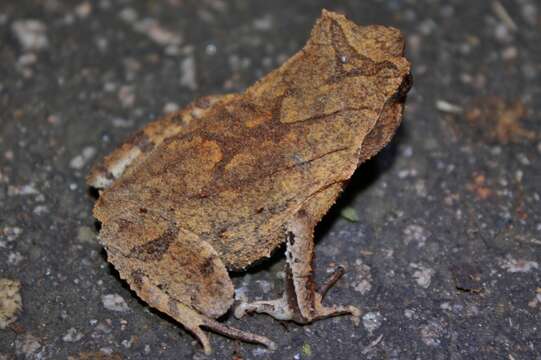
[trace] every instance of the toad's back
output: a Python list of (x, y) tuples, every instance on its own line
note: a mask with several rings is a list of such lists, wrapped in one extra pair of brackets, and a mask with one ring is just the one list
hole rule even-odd
[[(373, 155), (387, 142), (399, 122), (403, 106), (399, 95), (407, 85), (410, 64), (402, 57), (403, 43), (398, 31), (383, 27), (357, 27), (340, 16), (333, 14), (322, 18), (313, 30), (322, 33), (285, 64), (240, 95), (227, 96), (213, 103), (199, 123), (182, 132), (167, 138), (146, 153), (144, 159), (126, 170), (101, 196), (94, 211), (108, 233), (118, 232), (127, 224), (137, 223), (155, 229), (155, 236), (173, 227), (193, 233), (212, 245), (229, 269), (240, 269), (269, 254), (283, 239), (283, 226), (299, 208), (309, 209), (318, 220), (333, 203), (344, 181), (349, 179), (359, 162)], [(105, 236), (105, 242), (127, 253), (139, 244), (125, 241), (122, 236)], [(142, 238), (138, 240), (142, 244), (150, 240)]]

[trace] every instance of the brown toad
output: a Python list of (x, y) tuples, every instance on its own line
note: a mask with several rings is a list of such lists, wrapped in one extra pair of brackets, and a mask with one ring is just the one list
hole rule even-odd
[(410, 86), (410, 63), (403, 57), (404, 41), (399, 30), (382, 26), (358, 26), (341, 15), (324, 10), (304, 48), (282, 65), (242, 93), (201, 98), (181, 111), (151, 122), (94, 168), (88, 178), (88, 184), (100, 190), (100, 196), (94, 208), (94, 215), (102, 224), (99, 238), (107, 251), (109, 260), (137, 294), (151, 306), (173, 317), (200, 340), (206, 352), (212, 349), (202, 327), (230, 337), (274, 347), (274, 343), (267, 338), (235, 329), (214, 320), (228, 311), (233, 303), (234, 288), (227, 270), (241, 270), (258, 260), (269, 256), (281, 243), (286, 242), (286, 282), (284, 294), (280, 299), (241, 304), (234, 313), (238, 318), (248, 312), (266, 313), (278, 319), (306, 323), (326, 317), (345, 314), (358, 318), (361, 312), (353, 306), (326, 306), (321, 303), (325, 292), (342, 275), (342, 267), (317, 290), (313, 279), (314, 227), (331, 206), (358, 165), (377, 153), (390, 139), (401, 120), (406, 94)]

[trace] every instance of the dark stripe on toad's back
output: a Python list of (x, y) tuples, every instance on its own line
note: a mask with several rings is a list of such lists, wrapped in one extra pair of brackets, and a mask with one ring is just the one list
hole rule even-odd
[(131, 249), (130, 255), (142, 261), (156, 261), (160, 260), (176, 237), (178, 231), (168, 230), (159, 237), (146, 243), (142, 245), (136, 246)]
[(151, 150), (154, 148), (154, 144), (146, 134), (143, 130), (139, 130), (125, 142), (133, 145), (140, 149), (143, 153)]
[[(395, 64), (387, 60), (380, 62), (376, 62), (369, 58), (359, 53), (349, 44), (343, 31), (337, 23), (334, 20), (331, 26), (331, 32), (333, 40), (332, 45), (336, 55), (335, 73), (328, 79), (327, 83), (334, 83), (339, 82), (345, 78), (349, 77), (366, 76), (374, 76), (379, 74), (384, 69), (390, 69), (393, 77), (399, 75), (399, 70)], [(354, 69), (348, 71), (344, 69), (344, 64), (351, 60), (350, 59), (362, 60), (363, 65)], [(346, 62), (342, 62), (342, 58), (346, 59)]]

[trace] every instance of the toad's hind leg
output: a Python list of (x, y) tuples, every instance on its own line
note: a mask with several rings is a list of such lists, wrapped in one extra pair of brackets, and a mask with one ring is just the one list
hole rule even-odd
[(291, 320), (302, 324), (312, 322), (319, 319), (335, 316), (349, 314), (353, 316), (354, 323), (358, 324), (361, 311), (353, 306), (323, 306), (322, 301), (327, 291), (340, 277), (343, 273), (343, 268), (339, 267), (337, 271), (317, 290), (313, 277), (313, 266), (314, 250), (313, 231), (314, 225), (309, 216), (302, 209), (287, 226), (286, 271), (285, 291), (282, 297), (274, 300), (266, 301), (258, 301), (250, 303), (242, 303), (235, 310), (235, 316), (240, 318), (247, 313), (265, 313), (279, 320)]
[[(140, 298), (156, 309), (170, 316), (195, 335), (202, 344), (206, 353), (211, 351), (209, 340), (204, 329), (247, 342), (258, 343), (271, 348), (275, 347), (274, 343), (265, 337), (245, 332), (217, 322), (215, 319), (225, 314), (233, 303), (234, 288), (225, 266), (212, 246), (192, 233), (172, 226), (168, 228), (157, 219), (153, 218), (147, 212), (147, 217), (120, 219), (104, 223), (99, 237), (106, 246), (109, 260)], [(130, 237), (132, 241), (123, 241)]]
[(219, 322), (172, 298), (164, 291), (151, 283), (147, 277), (141, 276), (137, 281), (138, 293), (140, 297), (144, 299), (153, 307), (160, 311), (169, 315), (184, 326), (185, 328), (193, 334), (202, 345), (205, 353), (210, 354), (212, 350), (208, 336), (203, 330), (204, 328), (231, 338), (238, 339), (242, 341), (261, 344), (266, 346), (273, 351), (276, 347), (275, 344), (266, 337), (242, 331)]

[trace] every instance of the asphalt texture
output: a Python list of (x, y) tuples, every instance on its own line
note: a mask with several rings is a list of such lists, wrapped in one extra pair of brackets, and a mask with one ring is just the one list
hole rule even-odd
[[(0, 2), (0, 278), (20, 284), (21, 310), (3, 317), (5, 328), (0, 330), (0, 359), (523, 359), (541, 359), (541, 27), (541, 5), (535, 0), (499, 1), (356, 1), (140, 0), (52, 1), (4, 0)], [(342, 12), (359, 24), (387, 24), (401, 29), (407, 41), (407, 56), (413, 64), (414, 85), (408, 96), (404, 122), (393, 140), (377, 157), (360, 167), (334, 208), (317, 228), (317, 277), (321, 279), (339, 263), (349, 271), (328, 295), (327, 303), (354, 304), (364, 311), (358, 328), (347, 318), (326, 319), (307, 326), (279, 322), (261, 314), (237, 320), (230, 313), (221, 320), (230, 325), (270, 337), (279, 345), (275, 352), (212, 334), (213, 355), (206, 357), (195, 339), (174, 321), (152, 309), (136, 297), (113, 269), (96, 239), (97, 227), (91, 213), (94, 199), (83, 181), (91, 165), (119, 145), (129, 134), (163, 113), (182, 107), (198, 96), (240, 91), (285, 60), (303, 45), (322, 7)], [(277, 256), (246, 273), (234, 275), (238, 298), (259, 299), (275, 297), (281, 294), (283, 257)]]

